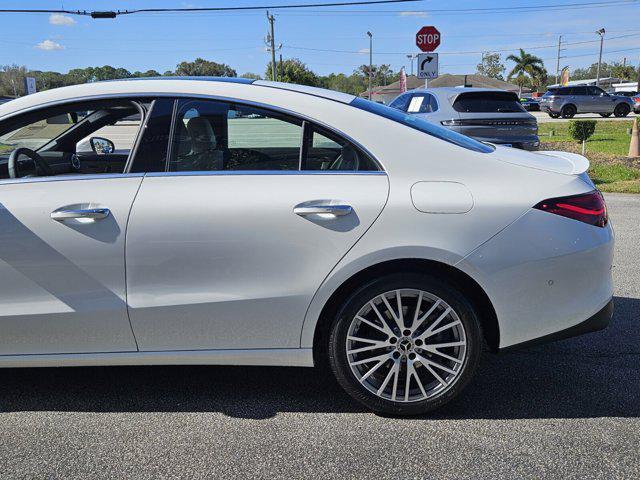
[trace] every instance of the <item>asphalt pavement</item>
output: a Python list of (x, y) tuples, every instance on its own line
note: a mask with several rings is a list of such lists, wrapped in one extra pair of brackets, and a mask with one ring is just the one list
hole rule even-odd
[(577, 338), (499, 356), (487, 355), (475, 380), (456, 401), (431, 416), (411, 419), (387, 418), (368, 413), (347, 397), (328, 376), (315, 369), (215, 367), (142, 367), (0, 370), (0, 479), (186, 478), (374, 478), (379, 479), (434, 478), (535, 478), (640, 478), (640, 196), (606, 196), (617, 236), (615, 267), (615, 317), (609, 329)]

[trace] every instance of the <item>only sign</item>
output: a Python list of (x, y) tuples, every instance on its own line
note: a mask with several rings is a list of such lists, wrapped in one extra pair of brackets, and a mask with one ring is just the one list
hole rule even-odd
[(424, 26), (417, 32), (416, 37), (416, 44), (419, 49), (424, 52), (431, 52), (435, 50), (440, 44), (441, 38), (440, 32), (433, 26)]

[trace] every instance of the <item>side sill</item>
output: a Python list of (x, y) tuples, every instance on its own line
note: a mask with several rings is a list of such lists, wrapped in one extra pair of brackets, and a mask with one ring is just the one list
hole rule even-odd
[(210, 365), (314, 367), (313, 356), (311, 347), (301, 349), (262, 349), (175, 351), (98, 353), (58, 354), (0, 355), (0, 368), (60, 367), (83, 366), (138, 366), (161, 365)]
[(613, 299), (611, 299), (603, 308), (591, 317), (584, 321), (578, 324), (563, 330), (541, 337), (499, 349), (499, 353), (511, 352), (511, 351), (565, 339), (601, 330), (607, 327), (612, 319), (614, 308)]

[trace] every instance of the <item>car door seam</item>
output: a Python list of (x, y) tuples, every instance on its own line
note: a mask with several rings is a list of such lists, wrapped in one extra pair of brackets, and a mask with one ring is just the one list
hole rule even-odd
[(146, 174), (141, 177), (141, 179), (131, 202), (127, 217), (125, 224), (124, 241), (124, 270), (125, 292), (125, 300), (126, 312), (133, 338), (136, 345), (136, 350), (140, 351), (139, 345), (136, 336), (132, 323), (130, 314), (128, 297), (129, 289), (127, 271), (127, 247), (128, 243), (127, 239), (128, 233), (129, 223), (135, 202), (139, 193), (146, 176)]

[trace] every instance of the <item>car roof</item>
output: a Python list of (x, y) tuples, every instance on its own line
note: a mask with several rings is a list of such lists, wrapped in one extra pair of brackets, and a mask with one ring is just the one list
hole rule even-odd
[(4, 104), (0, 105), (0, 118), (51, 103), (88, 100), (96, 96), (119, 96), (128, 95), (137, 96), (170, 95), (174, 92), (180, 95), (215, 95), (219, 92), (224, 95), (231, 87), (246, 88), (260, 87), (277, 89), (281, 91), (288, 91), (308, 95), (346, 104), (351, 103), (356, 97), (352, 95), (316, 87), (260, 80), (231, 77), (151, 77), (120, 79), (81, 84), (52, 89), (21, 97)]

